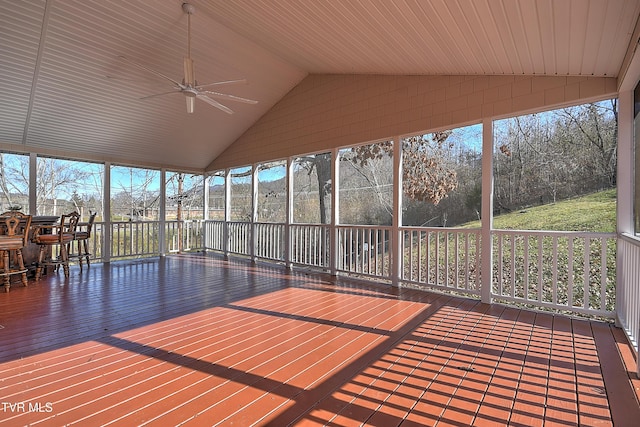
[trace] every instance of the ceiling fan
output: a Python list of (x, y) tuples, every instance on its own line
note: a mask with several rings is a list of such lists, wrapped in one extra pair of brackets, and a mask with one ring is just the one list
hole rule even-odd
[(251, 104), (255, 104), (259, 101), (244, 98), (228, 94), (207, 90), (207, 88), (226, 85), (247, 82), (243, 79), (223, 81), (200, 85), (195, 81), (194, 63), (191, 57), (191, 16), (195, 11), (195, 7), (189, 3), (182, 3), (182, 9), (188, 18), (188, 32), (187, 55), (184, 59), (184, 76), (181, 83), (161, 73), (122, 56), (120, 58), (125, 61), (134, 66), (154, 74), (173, 83), (174, 87), (172, 91), (152, 95), (141, 98), (142, 100), (174, 93), (181, 93), (185, 95), (187, 109), (187, 113), (193, 113), (194, 109), (195, 99), (199, 99), (229, 114), (234, 113), (231, 109), (212, 98), (215, 98)]

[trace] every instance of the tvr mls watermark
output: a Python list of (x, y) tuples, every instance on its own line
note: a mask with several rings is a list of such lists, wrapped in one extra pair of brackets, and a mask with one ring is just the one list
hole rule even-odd
[(44, 413), (49, 413), (53, 412), (53, 402), (24, 402), (0, 402), (0, 411), (7, 413), (31, 413), (35, 412)]

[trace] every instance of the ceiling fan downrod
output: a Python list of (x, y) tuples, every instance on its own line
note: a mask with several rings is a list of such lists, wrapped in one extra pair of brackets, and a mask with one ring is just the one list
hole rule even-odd
[(188, 24), (187, 55), (184, 59), (184, 75), (183, 84), (187, 87), (183, 89), (186, 100), (187, 113), (194, 113), (195, 101), (198, 92), (193, 88), (196, 84), (195, 79), (195, 73), (192, 59), (191, 58), (191, 16), (195, 11), (195, 7), (189, 3), (182, 3), (182, 9), (185, 14), (187, 14)]
[(182, 4), (182, 9), (185, 14), (187, 14), (188, 18), (188, 38), (187, 55), (190, 59), (191, 55), (191, 15), (195, 13), (195, 7), (191, 4), (186, 2)]

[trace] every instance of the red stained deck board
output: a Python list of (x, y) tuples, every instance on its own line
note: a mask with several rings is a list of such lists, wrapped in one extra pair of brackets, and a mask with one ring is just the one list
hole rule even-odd
[[(0, 394), (15, 410), (0, 408), (0, 425), (60, 425), (64, 423), (127, 425), (211, 424), (232, 425), (358, 425), (363, 421), (375, 425), (576, 425), (622, 425), (637, 408), (633, 353), (620, 330), (607, 324), (445, 296), (417, 290), (362, 283), (207, 256), (185, 255), (152, 260), (95, 265), (81, 273), (75, 268), (69, 280), (55, 274), (26, 288), (14, 287), (0, 298)], [(16, 412), (18, 402), (37, 404), (49, 412)]]
[(600, 323), (592, 323), (592, 329), (594, 336), (594, 342), (597, 350), (603, 377), (603, 383), (608, 396), (612, 397), (608, 400), (609, 406), (612, 413), (612, 418), (616, 420), (616, 426), (635, 426), (640, 418), (640, 408), (634, 392), (633, 387), (629, 380), (629, 376), (625, 374), (625, 366), (622, 358), (618, 350), (615, 337), (611, 331), (611, 326)]

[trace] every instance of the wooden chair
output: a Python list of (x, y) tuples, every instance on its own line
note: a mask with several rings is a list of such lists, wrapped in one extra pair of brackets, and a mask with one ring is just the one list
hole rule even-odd
[[(24, 214), (16, 211), (11, 211), (0, 214), (0, 247), (0, 253), (2, 254), (3, 264), (0, 274), (3, 278), (5, 291), (9, 293), (10, 285), (10, 276), (16, 274), (21, 274), (24, 286), (28, 286), (27, 277), (27, 269), (25, 268), (22, 253), (22, 249), (26, 246), (32, 218), (31, 215)], [(14, 253), (14, 264), (11, 263), (11, 254)]]
[[(69, 277), (69, 263), (68, 248), (70, 243), (74, 240), (76, 230), (80, 217), (77, 212), (72, 212), (61, 216), (59, 224), (53, 225), (42, 225), (34, 229), (32, 237), (32, 241), (40, 246), (35, 278), (38, 280), (41, 278), (43, 267), (52, 266), (56, 269), (61, 265), (64, 271), (65, 277)], [(54, 259), (54, 251), (46, 250), (49, 248), (53, 249), (57, 246), (58, 254)]]
[(77, 252), (72, 254), (71, 251), (74, 242), (70, 243), (68, 250), (69, 258), (78, 258), (79, 267), (81, 272), (83, 267), (83, 256), (86, 260), (87, 266), (90, 267), (90, 258), (91, 254), (88, 249), (88, 242), (91, 237), (92, 228), (96, 217), (96, 213), (91, 213), (88, 222), (78, 222), (74, 237), (74, 241), (77, 242)]

